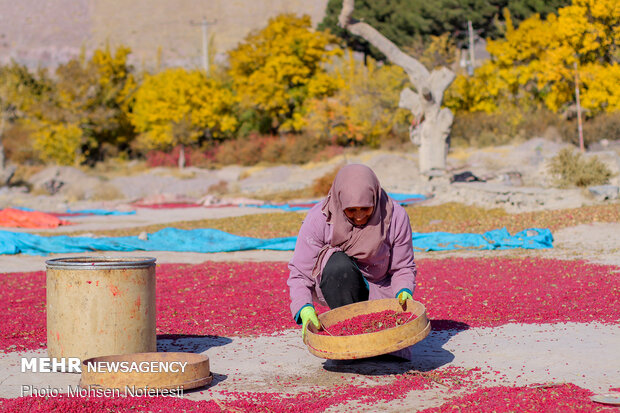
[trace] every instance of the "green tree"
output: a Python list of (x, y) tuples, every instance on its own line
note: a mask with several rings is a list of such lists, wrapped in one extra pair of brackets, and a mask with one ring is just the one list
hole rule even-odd
[(498, 5), (503, 8), (506, 7), (510, 12), (511, 17), (513, 21), (517, 25), (531, 16), (535, 14), (539, 14), (543, 18), (552, 13), (556, 13), (558, 9), (567, 6), (571, 4), (571, 0), (508, 0), (506, 5), (500, 4)]
[(493, 36), (495, 33), (496, 20), (503, 6), (501, 1), (473, 0), (440, 0), (436, 2), (424, 2), (423, 12), (432, 22), (430, 26), (430, 34), (437, 35), (446, 32), (450, 32), (462, 39), (466, 38), (466, 33), (468, 21), (471, 21), (474, 28), (481, 31), (483, 37)]
[[(417, 36), (431, 33), (432, 20), (425, 16), (423, 2), (418, 0), (356, 0), (353, 18), (364, 21), (376, 29), (397, 45), (401, 47), (415, 43)], [(347, 47), (360, 52), (377, 60), (385, 60), (384, 55), (359, 36), (352, 35), (338, 25), (338, 17), (342, 8), (342, 0), (329, 0), (327, 5), (326, 14), (321, 23), (317, 26), (318, 30), (327, 30), (343, 40)]]
[[(437, 0), (433, 1), (421, 0), (356, 0), (353, 17), (369, 24), (398, 46), (404, 48), (410, 47), (422, 39), (425, 43), (431, 36), (439, 36), (448, 32), (456, 39), (464, 40), (467, 35), (467, 21), (471, 20), (475, 29), (485, 38), (495, 38), (503, 34), (502, 10), (507, 7), (512, 14), (515, 25), (536, 13), (545, 16), (556, 11), (560, 7), (570, 4), (570, 0)], [(329, 0), (324, 19), (318, 26), (318, 30), (329, 30), (344, 41), (348, 47), (383, 61), (385, 57), (358, 36), (352, 36), (338, 26), (338, 16), (342, 7), (342, 0)]]
[(504, 34), (505, 22), (503, 18), (503, 10), (508, 9), (511, 14), (513, 24), (517, 25), (534, 14), (538, 14), (544, 17), (550, 13), (557, 12), (558, 8), (571, 4), (569, 0), (552, 0), (548, 1), (540, 0), (441, 0), (434, 2), (424, 1), (424, 12), (432, 22), (430, 26), (431, 34), (437, 35), (447, 32), (455, 34), (457, 38), (463, 39), (467, 38), (467, 22), (471, 21), (474, 28), (480, 32), (481, 37), (492, 39), (500, 37)]

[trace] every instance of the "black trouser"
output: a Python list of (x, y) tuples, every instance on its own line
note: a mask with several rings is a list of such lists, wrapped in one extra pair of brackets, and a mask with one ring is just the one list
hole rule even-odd
[(357, 302), (369, 300), (369, 290), (361, 272), (353, 260), (343, 252), (335, 252), (331, 256), (325, 266), (321, 277), (320, 288), (327, 303), (331, 309)]

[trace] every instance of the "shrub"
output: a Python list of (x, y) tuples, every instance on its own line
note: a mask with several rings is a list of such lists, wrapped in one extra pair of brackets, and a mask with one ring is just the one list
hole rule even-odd
[(620, 140), (620, 111), (616, 112), (604, 113), (585, 122), (583, 126), (584, 140), (585, 144), (589, 145), (595, 142), (598, 142), (603, 139), (606, 139), (611, 141), (616, 140)]
[[(175, 147), (170, 151), (153, 150), (146, 153), (147, 166), (151, 167), (177, 167), (180, 154), (180, 145)], [(185, 153), (185, 166), (208, 167), (213, 166), (213, 156), (212, 151), (203, 149), (193, 148), (189, 146), (184, 147)]]
[(225, 194), (229, 192), (228, 182), (224, 180), (221, 180), (217, 182), (217, 183), (210, 186), (209, 187), (207, 191), (209, 194), (220, 195), (220, 196)]
[(38, 157), (37, 152), (33, 149), (32, 136), (31, 137), (32, 131), (20, 122), (11, 124), (6, 128), (2, 137), (2, 142), (4, 146), (5, 154), (6, 158), (17, 164), (32, 164), (37, 163)]
[[(528, 139), (539, 136), (545, 136), (548, 129), (553, 128), (558, 132), (562, 140), (575, 145), (579, 144), (576, 119), (568, 120), (561, 115), (556, 114), (545, 108), (522, 110), (514, 106), (495, 113), (476, 112), (472, 113), (461, 112), (456, 115), (452, 129), (451, 137), (453, 144), (478, 147), (507, 144), (514, 140), (523, 139)], [(602, 114), (584, 122), (583, 128), (585, 145), (587, 146), (604, 138), (611, 140), (620, 139), (620, 112)]]
[(279, 161), (283, 163), (302, 164), (308, 162), (322, 149), (326, 146), (326, 143), (322, 140), (306, 135), (300, 135), (296, 136), (291, 136), (287, 138), (285, 148)]
[(256, 164), (260, 162), (277, 163), (300, 164), (313, 160), (316, 155), (328, 145), (322, 140), (304, 135), (262, 136), (256, 134), (252, 134), (247, 137), (227, 141), (220, 144), (214, 149), (214, 159), (216, 163), (224, 165), (231, 164), (239, 164), (248, 166)]
[(595, 156), (588, 159), (584, 159), (583, 155), (570, 148), (564, 148), (554, 157), (550, 161), (549, 168), (549, 172), (554, 176), (556, 185), (561, 188), (574, 187), (584, 187), (608, 183), (612, 176), (611, 172), (606, 165)]
[(500, 112), (494, 113), (476, 112), (474, 113), (462, 113), (457, 115), (452, 126), (451, 137), (452, 142), (456, 146), (460, 145), (481, 147), (495, 145), (502, 145), (508, 143), (518, 136), (520, 119), (515, 112)]
[(323, 197), (327, 195), (336, 176), (338, 172), (345, 164), (340, 164), (331, 171), (321, 177), (314, 180), (311, 187), (312, 195), (318, 197)]
[[(583, 121), (583, 134), (584, 144), (587, 148), (594, 143), (601, 141), (603, 138), (611, 141), (616, 140), (620, 140), (620, 112), (611, 112), (609, 113), (603, 113), (591, 118), (588, 118)], [(578, 126), (577, 119), (573, 118), (572, 119), (564, 120), (558, 125), (558, 129), (563, 140), (576, 146), (580, 145), (579, 144)]]
[(94, 189), (90, 199), (94, 201), (107, 201), (111, 200), (124, 199), (125, 197), (122, 191), (112, 184), (106, 183), (98, 186)]
[(215, 159), (216, 163), (225, 165), (232, 164), (237, 164), (249, 166), (258, 163), (261, 159), (262, 146), (264, 145), (264, 139), (256, 138), (257, 139), (247, 138), (240, 138), (226, 141), (217, 146), (215, 150)]
[(174, 167), (178, 165), (178, 151), (175, 156), (174, 152), (157, 151), (153, 150), (154, 151), (149, 151), (146, 155), (147, 165), (150, 167)]
[(264, 141), (261, 155), (263, 162), (274, 163), (280, 162), (285, 152), (286, 152), (287, 140), (286, 138), (270, 137)]
[(187, 165), (202, 168), (213, 168), (215, 165), (215, 152), (214, 148), (210, 147), (205, 147), (198, 149), (186, 148), (186, 159)]
[(329, 145), (321, 149), (312, 157), (311, 161), (317, 162), (326, 161), (340, 155), (344, 153), (344, 148), (340, 146), (334, 145)]

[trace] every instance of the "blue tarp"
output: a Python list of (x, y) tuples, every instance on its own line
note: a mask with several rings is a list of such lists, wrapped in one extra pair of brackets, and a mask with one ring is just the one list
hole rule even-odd
[(262, 204), (260, 205), (256, 204), (252, 204), (242, 205), (249, 207), (254, 207), (270, 209), (280, 209), (286, 211), (302, 211), (307, 210), (311, 208), (317, 203), (315, 202), (309, 202), (304, 204), (304, 206), (300, 206), (293, 204), (294, 205), (288, 204)]
[(474, 249), (484, 250), (521, 248), (528, 249), (544, 249), (553, 247), (553, 237), (550, 229), (543, 229), (533, 228), (522, 231), (512, 235), (504, 228), (486, 232), (483, 234), (473, 234), (469, 233), (457, 234), (443, 232), (421, 233), (413, 233), (412, 237), (414, 249), (424, 251), (432, 251)]
[[(148, 235), (148, 240), (140, 240), (137, 236), (92, 238), (88, 237), (54, 236), (47, 237), (31, 234), (6, 231), (0, 231), (0, 254), (16, 254), (45, 255), (49, 253), (67, 253), (97, 251), (156, 251), (201, 252), (205, 253), (247, 250), (294, 250), (296, 237), (288, 237), (265, 239), (238, 236), (214, 229), (204, 229), (184, 230), (173, 228), (166, 228)], [(416, 250), (433, 251), (463, 249), (498, 249), (521, 248), (533, 249), (552, 248), (553, 237), (549, 229), (529, 229), (511, 236), (505, 228), (480, 234), (422, 233), (413, 233), (413, 245)]]
[[(100, 209), (89, 209), (75, 210), (67, 209), (66, 213), (71, 214), (96, 215), (131, 215), (137, 213), (134, 211), (126, 211), (126, 212), (110, 210)], [(23, 211), (32, 212), (37, 211), (33, 209), (26, 207), (13, 207), (14, 209), (18, 209)]]
[(389, 192), (388, 195), (393, 199), (402, 205), (405, 205), (421, 201), (426, 199), (426, 196), (421, 194), (413, 194), (399, 193)]
[[(309, 201), (304, 203), (294, 204), (286, 203), (288, 204), (245, 204), (242, 206), (251, 207), (277, 209), (281, 209), (287, 211), (298, 211), (307, 210), (320, 201)], [(387, 194), (401, 205), (406, 205), (427, 199), (425, 195), (419, 194), (391, 193), (391, 192)]]
[(67, 209), (66, 213), (73, 214), (96, 215), (132, 215), (136, 213), (135, 211), (120, 211), (100, 209), (87, 209), (75, 210)]

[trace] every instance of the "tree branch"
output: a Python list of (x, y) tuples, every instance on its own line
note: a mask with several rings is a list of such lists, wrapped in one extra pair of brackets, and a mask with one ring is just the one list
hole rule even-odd
[(430, 88), (435, 100), (438, 105), (442, 105), (443, 96), (444, 92), (450, 85), (454, 80), (456, 76), (454, 72), (442, 66), (439, 70), (433, 70), (430, 76)]
[(352, 14), (354, 10), (354, 1), (350, 0), (343, 0), (343, 4), (342, 7), (341, 12), (338, 18), (339, 26), (346, 29), (349, 24), (352, 23)]
[(430, 75), (427, 69), (416, 59), (404, 53), (392, 42), (371, 26), (363, 22), (355, 22), (351, 16), (354, 9), (354, 0), (343, 0), (343, 7), (339, 16), (339, 24), (350, 32), (363, 38), (377, 48), (393, 63), (403, 68), (408, 75), (415, 88), (419, 90), (428, 85)]

